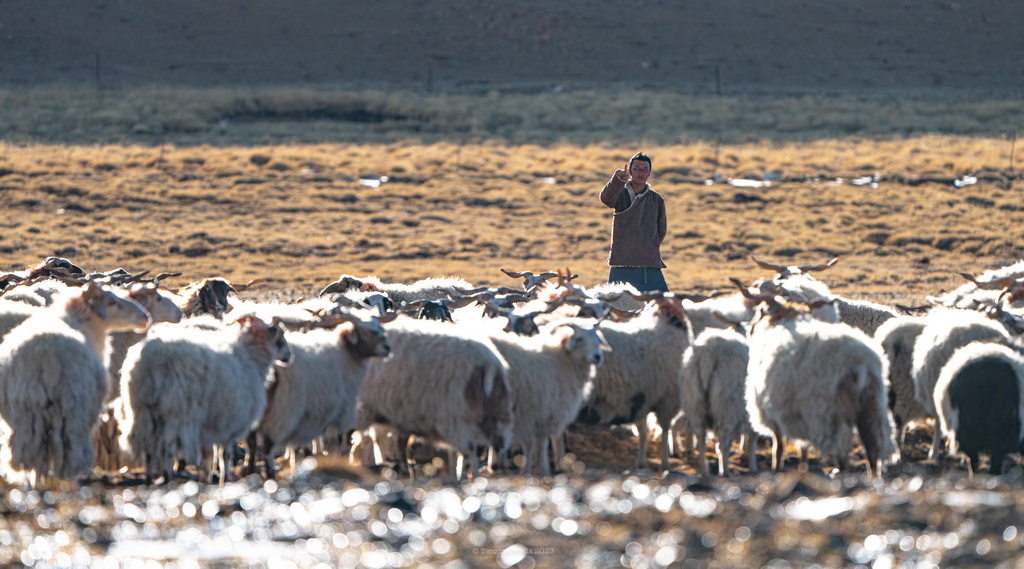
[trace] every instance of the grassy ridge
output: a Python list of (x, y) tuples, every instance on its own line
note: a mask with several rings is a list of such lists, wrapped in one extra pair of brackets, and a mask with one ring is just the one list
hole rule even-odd
[(713, 141), (730, 144), (758, 141), (791, 142), (857, 138), (888, 139), (938, 134), (1011, 139), (1024, 129), (1024, 100), (1003, 95), (897, 92), (874, 95), (693, 95), (667, 91), (590, 90), (570, 91), (550, 87), (529, 92), (496, 89), (474, 93), (439, 94), (422, 91), (355, 91), (312, 88), (193, 89), (174, 87), (155, 87), (116, 91), (46, 87), (0, 90), (0, 137), (9, 142), (88, 144), (121, 143), (195, 145), (254, 145), (287, 143), (382, 142), (401, 141), (471, 143), (491, 141), (509, 144), (591, 144), (627, 142), (658, 145)]

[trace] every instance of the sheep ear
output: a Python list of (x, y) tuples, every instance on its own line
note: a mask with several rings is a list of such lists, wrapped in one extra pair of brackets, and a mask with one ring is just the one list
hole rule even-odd
[(337, 326), (335, 330), (338, 334), (340, 339), (344, 340), (351, 344), (355, 344), (358, 340), (354, 334), (355, 326), (352, 322), (346, 321)]
[(103, 290), (99, 284), (94, 281), (90, 280), (83, 285), (82, 297), (88, 307), (101, 318), (107, 318), (107, 313), (106, 306), (103, 300), (104, 295)]
[(563, 349), (570, 352), (575, 346), (576, 340), (575, 329), (568, 325), (559, 326), (558, 333), (560, 336), (560, 343)]

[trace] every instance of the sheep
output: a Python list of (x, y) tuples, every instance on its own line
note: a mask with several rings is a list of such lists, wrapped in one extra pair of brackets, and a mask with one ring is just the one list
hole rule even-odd
[(955, 455), (958, 451), (966, 455), (971, 476), (979, 467), (980, 452), (988, 452), (991, 473), (1000, 475), (1005, 456), (1010, 453), (1020, 453), (1024, 448), (1024, 397), (1024, 355), (1012, 348), (997, 344), (972, 343), (957, 350), (942, 369), (934, 393), (934, 402), (942, 432), (950, 441), (950, 455)]
[(40, 263), (23, 271), (17, 271), (12, 273), (0, 274), (0, 295), (13, 284), (29, 281), (33, 281), (53, 276), (82, 277), (86, 275), (85, 271), (67, 259), (61, 257), (52, 256), (44, 258)]
[(1013, 264), (987, 271), (975, 278), (963, 273), (959, 273), (970, 281), (948, 293), (938, 296), (932, 296), (928, 297), (929, 302), (936, 305), (954, 308), (975, 309), (995, 303), (1000, 293), (982, 288), (978, 283), (990, 283), (1003, 279), (1019, 279), (1024, 278), (1024, 259)]
[(651, 301), (638, 317), (622, 322), (605, 321), (601, 325), (601, 330), (611, 349), (604, 362), (598, 369), (590, 399), (585, 403), (576, 420), (580, 424), (599, 425), (633, 424), (639, 433), (639, 445), (636, 464), (639, 469), (646, 464), (648, 426), (647, 415), (653, 412), (662, 431), (661, 468), (668, 471), (671, 440), (671, 428), (681, 411), (681, 390), (679, 375), (683, 354), (693, 341), (689, 320), (678, 297), (670, 293), (650, 296)]
[(709, 472), (705, 446), (707, 430), (714, 430), (717, 439), (718, 471), (720, 476), (728, 476), (732, 442), (746, 438), (750, 472), (757, 472), (756, 451), (757, 439), (750, 423), (745, 400), (745, 390), (749, 348), (745, 336), (733, 329), (709, 328), (700, 334), (684, 355), (680, 375), (682, 387), (682, 415), (680, 426), (693, 434), (700, 474), (707, 476)]
[(458, 277), (436, 278), (426, 278), (410, 284), (392, 283), (385, 283), (375, 276), (371, 276), (361, 279), (347, 275), (341, 275), (339, 279), (325, 287), (319, 292), (319, 296), (335, 293), (342, 293), (353, 290), (358, 290), (364, 292), (381, 292), (387, 295), (395, 305), (421, 300), (441, 301), (449, 299), (449, 293), (466, 293), (472, 291), (480, 291), (466, 281)]
[(886, 321), (877, 328), (873, 336), (874, 340), (879, 343), (888, 360), (888, 377), (890, 389), (889, 404), (892, 411), (897, 434), (898, 447), (902, 448), (905, 438), (905, 433), (909, 424), (927, 419), (931, 416), (928, 410), (918, 400), (912, 373), (914, 347), (917, 339), (927, 322), (926, 317), (914, 316), (899, 316)]
[(0, 474), (9, 480), (24, 480), (34, 486), (39, 480), (52, 476), (66, 480), (87, 474), (93, 464), (94, 454), (91, 438), (108, 389), (108, 376), (102, 360), (107, 331), (126, 329), (145, 330), (151, 325), (150, 315), (136, 302), (118, 295), (99, 284), (89, 281), (83, 287), (71, 290), (56, 299), (51, 307), (41, 309), (9, 333), (0, 345)]
[(273, 476), (273, 460), (288, 448), (307, 443), (322, 435), (328, 427), (334, 426), (342, 433), (354, 424), (357, 397), (369, 368), (371, 359), (390, 355), (391, 348), (379, 320), (367, 310), (336, 312), (337, 318), (328, 321), (339, 325), (330, 329), (319, 328), (303, 332), (287, 332), (285, 338), (292, 351), (293, 359), (288, 365), (274, 367), (275, 381), (269, 393), (267, 407), (255, 431), (260, 449), (267, 458), (268, 475)]
[[(108, 334), (105, 356), (105, 364), (109, 377), (108, 392), (105, 399), (105, 408), (101, 415), (93, 439), (96, 455), (96, 466), (102, 470), (115, 471), (127, 465), (129, 459), (119, 446), (120, 428), (115, 417), (116, 401), (120, 394), (120, 371), (128, 350), (133, 345), (145, 337), (144, 333), (131, 330), (122, 330)], [(136, 301), (149, 312), (153, 323), (169, 322), (174, 323), (179, 322), (184, 314), (176, 303), (174, 295), (162, 289), (154, 282), (132, 284), (125, 292), (126, 296)]]
[(840, 296), (834, 296), (834, 305), (838, 311), (839, 321), (847, 324), (864, 332), (870, 336), (874, 335), (878, 328), (887, 321), (898, 316), (897, 312), (888, 306), (864, 300), (855, 300), (844, 298)]
[(813, 303), (817, 305), (812, 311), (815, 317), (826, 322), (840, 322), (838, 307), (833, 302), (815, 303), (820, 300), (831, 300), (833, 296), (828, 286), (814, 277), (809, 273), (823, 271), (832, 267), (838, 262), (839, 258), (835, 257), (823, 264), (797, 266), (799, 265), (787, 266), (769, 263), (751, 256), (751, 260), (764, 269), (776, 271), (772, 279), (760, 279), (755, 283), (754, 287), (760, 290), (760, 294), (779, 294), (806, 303)]
[[(942, 308), (936, 307), (926, 316), (927, 322), (915, 341), (911, 369), (917, 399), (931, 419), (937, 417), (937, 410), (934, 403), (934, 391), (940, 372), (951, 356), (956, 350), (972, 342), (990, 342), (1006, 344), (1010, 342), (1010, 336), (1002, 325), (983, 314), (973, 310)], [(936, 428), (933, 435), (933, 443), (928, 457), (933, 460), (940, 450), (942, 441), (940, 429)]]
[(147, 338), (130, 349), (122, 369), (120, 418), (123, 427), (121, 446), (144, 462), (147, 479), (163, 476), (164, 482), (170, 482), (175, 460), (180, 458), (191, 464), (200, 464), (203, 448), (214, 447), (222, 484), (230, 475), (223, 452), (235, 441), (244, 439), (262, 416), (266, 403), (266, 390), (273, 377), (272, 363), (290, 361), (290, 352), (280, 325), (273, 322), (268, 324), (255, 317), (244, 317), (231, 324), (223, 324), (211, 318), (198, 324), (164, 324), (154, 326)]
[[(154, 323), (173, 323), (180, 322), (183, 316), (183, 310), (175, 303), (175, 297), (159, 288), (155, 283), (137, 283), (130, 286), (126, 291), (127, 297), (133, 299), (149, 312)], [(111, 377), (111, 392), (108, 396), (108, 401), (116, 397), (119, 393), (120, 370), (129, 347), (142, 339), (144, 334), (133, 331), (119, 331), (109, 335), (106, 356), (105, 364)]]
[[(490, 445), (498, 452), (505, 452), (512, 439), (513, 419), (508, 380), (509, 366), (491, 342), (472, 330), (446, 323), (400, 316), (384, 328), (392, 347), (392, 355), (385, 360), (373, 360), (358, 397), (355, 430), (366, 433), (374, 424), (382, 424), (400, 433), (402, 442), (410, 435), (424, 437), (447, 445), (458, 454), (455, 475), (461, 479), (465, 457), (469, 456), (472, 475), (476, 475), (478, 467), (477, 447)], [(352, 450), (353, 458), (358, 454), (355, 445)], [(400, 443), (399, 452), (406, 449)]]
[(699, 335), (708, 329), (724, 329), (726, 325), (716, 313), (730, 321), (737, 322), (748, 322), (753, 316), (757, 302), (748, 299), (740, 293), (716, 296), (696, 301), (683, 299), (683, 307), (691, 321), (694, 335)]
[(181, 309), (185, 317), (191, 317), (202, 314), (210, 314), (219, 319), (233, 307), (228, 295), (233, 292), (235, 293), (242, 292), (263, 281), (256, 279), (252, 280), (245, 284), (238, 284), (232, 283), (221, 277), (207, 278), (189, 284), (177, 292)]
[(883, 462), (891, 461), (896, 452), (892, 418), (887, 409), (887, 362), (878, 345), (862, 332), (846, 324), (823, 322), (810, 315), (809, 306), (799, 307), (771, 296), (764, 296), (761, 312), (749, 332), (750, 358), (748, 363), (746, 400), (751, 423), (757, 432), (773, 437), (773, 470), (778, 470), (782, 462), (785, 438), (812, 444), (825, 456), (833, 456), (842, 470), (849, 470), (849, 458), (855, 427), (866, 452), (868, 474), (879, 475)]
[(542, 476), (551, 475), (547, 442), (553, 437), (560, 437), (575, 418), (590, 390), (597, 369), (603, 361), (607, 345), (595, 324), (584, 325), (569, 323), (548, 325), (536, 335), (527, 337), (501, 332), (489, 334), (489, 338), (508, 363), (510, 370), (508, 377), (513, 407), (516, 411), (513, 441), (521, 445), (525, 462), (521, 470), (531, 474), (538, 465)]
[[(811, 276), (809, 272), (826, 270), (839, 261), (837, 257), (824, 264), (799, 266), (788, 266), (773, 264), (750, 257), (760, 267), (777, 272), (771, 279), (763, 278), (756, 280), (749, 289), (754, 295), (775, 294), (790, 297), (803, 302), (812, 302), (818, 300), (831, 300), (833, 296), (827, 285)], [(759, 301), (741, 293), (735, 293), (728, 295), (713, 294), (703, 298), (694, 298), (684, 301), (684, 307), (691, 320), (695, 337), (708, 328), (722, 328), (727, 325), (715, 313), (724, 317), (727, 322), (748, 322), (754, 316), (755, 308)], [(840, 322), (840, 315), (835, 303), (819, 303), (814, 310), (814, 315), (820, 320), (831, 322)]]

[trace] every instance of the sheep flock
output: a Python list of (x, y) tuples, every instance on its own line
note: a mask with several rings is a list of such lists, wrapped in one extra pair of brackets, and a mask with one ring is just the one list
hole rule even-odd
[[(391, 468), (413, 477), (447, 468), (450, 477), (551, 474), (565, 468), (574, 437), (603, 430), (635, 442), (637, 469), (659, 471), (692, 466), (700, 475), (722, 474), (806, 468), (813, 459), (824, 469), (879, 476), (899, 461), (961, 457), (949, 467), (999, 474), (1024, 448), (1024, 261), (965, 277), (964, 286), (912, 308), (839, 297), (817, 276), (839, 261), (797, 267), (751, 259), (769, 274), (749, 284), (732, 278), (734, 288), (711, 294), (639, 291), (622, 282), (583, 288), (569, 270), (534, 272), (501, 268), (510, 286), (482, 288), (453, 275), (399, 284), (342, 274), (316, 296), (287, 302), (262, 302), (239, 296), (260, 281), (239, 284), (214, 276), (173, 288), (166, 283), (180, 273), (87, 272), (68, 259), (50, 256), (31, 268), (0, 275), (0, 476), (10, 483), (34, 486), (123, 475), (163, 484), (180, 478), (223, 482), (245, 474), (271, 477), (294, 468), (297, 457), (331, 455), (364, 469)], [(907, 452), (906, 433), (920, 429), (932, 443), (927, 459)], [(648, 458), (648, 440), (659, 440), (660, 460)]]

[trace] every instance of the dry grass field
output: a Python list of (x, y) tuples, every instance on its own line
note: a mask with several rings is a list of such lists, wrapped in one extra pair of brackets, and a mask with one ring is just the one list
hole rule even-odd
[[(763, 273), (750, 260), (751, 255), (782, 264), (814, 264), (838, 255), (842, 261), (822, 277), (840, 294), (908, 303), (961, 284), (957, 271), (980, 272), (1024, 257), (1019, 235), (1022, 182), (1015, 166), (1015, 141), (1009, 138), (922, 134), (917, 136), (790, 141), (651, 143), (559, 142), (532, 144), (485, 140), (254, 144), (68, 144), (9, 142), (0, 144), (0, 193), (6, 210), (0, 244), (4, 270), (21, 269), (48, 255), (65, 255), (90, 270), (181, 271), (177, 285), (208, 276), (223, 276), (240, 283), (257, 277), (267, 282), (253, 291), (292, 299), (307, 296), (342, 273), (404, 282), (432, 276), (458, 275), (481, 285), (510, 284), (499, 268), (537, 271), (567, 267), (580, 274), (583, 285), (599, 284), (605, 276), (611, 212), (596, 197), (611, 172), (640, 148), (655, 158), (652, 185), (667, 198), (670, 234), (663, 247), (669, 284), (674, 290), (698, 292), (724, 288), (730, 275), (749, 281)], [(968, 174), (978, 183), (957, 187)]]

